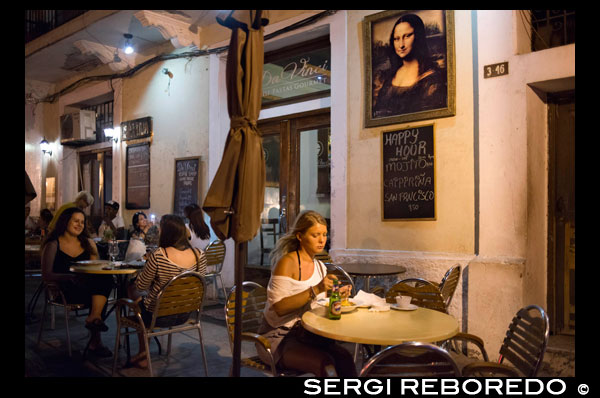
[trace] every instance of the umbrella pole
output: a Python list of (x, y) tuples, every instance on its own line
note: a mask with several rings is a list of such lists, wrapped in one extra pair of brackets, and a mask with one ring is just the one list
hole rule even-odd
[(235, 284), (236, 288), (235, 293), (235, 310), (233, 360), (231, 377), (240, 377), (241, 351), (241, 344), (242, 304), (242, 286), (244, 279), (244, 273), (247, 254), (247, 242), (235, 243)]

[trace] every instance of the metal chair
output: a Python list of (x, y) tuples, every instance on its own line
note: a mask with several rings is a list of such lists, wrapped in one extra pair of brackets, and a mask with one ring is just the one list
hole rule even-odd
[[(242, 285), (242, 309), (241, 342), (245, 341), (253, 343), (262, 347), (269, 356), (269, 360), (267, 364), (257, 355), (240, 359), (240, 365), (246, 367), (269, 373), (274, 377), (281, 376), (295, 376), (299, 374), (298, 371), (277, 369), (273, 359), (269, 341), (263, 337), (258, 333), (263, 317), (263, 313), (267, 299), (267, 293), (265, 288), (255, 282), (245, 281)], [(225, 305), (225, 315), (231, 351), (233, 355), (234, 328), (235, 320), (235, 298), (236, 286), (232, 286)]]
[(458, 284), (460, 278), (461, 270), (461, 266), (458, 264), (449, 269), (444, 276), (442, 280), (439, 285), (439, 289), (440, 291), (447, 310), (448, 309), (452, 300), (453, 296)]
[(399, 295), (407, 295), (412, 297), (411, 304), (421, 307), (436, 310), (442, 312), (447, 313), (447, 309), (440, 291), (436, 285), (426, 280), (419, 278), (408, 278), (398, 282), (389, 289), (385, 294), (386, 301), (389, 303), (395, 303), (395, 297)]
[(336, 265), (329, 262), (324, 263), (327, 268), (329, 273), (334, 274), (342, 284), (350, 284), (352, 287), (351, 296), (356, 292), (355, 287), (354, 281), (350, 275), (342, 268)]
[[(149, 327), (145, 326), (141, 316), (139, 306), (130, 299), (119, 299), (117, 303), (117, 329), (112, 373), (114, 374), (117, 364), (120, 335), (126, 336), (137, 333), (142, 333), (144, 338), (146, 357), (151, 378), (153, 374), (148, 340), (152, 337), (168, 335), (167, 357), (171, 352), (171, 334), (193, 330), (198, 330), (199, 339), (206, 376), (209, 375), (202, 336), (201, 315), (205, 290), (205, 279), (196, 271), (186, 271), (172, 278), (158, 294), (155, 307)], [(125, 316), (121, 310), (125, 306), (129, 313)], [(121, 332), (121, 328), (125, 328), (125, 333)], [(128, 332), (128, 327), (135, 330)]]
[[(460, 333), (449, 340), (452, 341), (461, 340), (475, 344), (481, 351), (484, 361), (471, 362), (463, 367), (462, 372), (464, 377), (490, 377), (499, 376), (522, 377), (535, 377), (542, 363), (549, 336), (549, 318), (543, 309), (536, 305), (529, 305), (519, 310), (513, 319), (507, 331), (506, 336), (499, 352), (498, 362), (490, 362), (482, 340), (476, 336), (465, 333)], [(505, 360), (509, 362), (511, 366), (504, 364)]]
[(213, 298), (218, 301), (217, 284), (217, 276), (220, 280), (224, 298), (226, 298), (226, 292), (222, 277), (222, 272), (226, 250), (225, 244), (221, 240), (217, 239), (209, 243), (204, 250), (207, 261), (207, 267), (214, 267), (213, 270), (205, 274), (205, 279), (212, 279), (214, 283), (214, 290), (215, 294)]
[[(44, 323), (44, 321), (48, 306), (50, 305), (53, 311), (53, 307), (62, 307), (64, 311), (68, 353), (70, 358), (72, 355), (69, 325), (68, 319), (70, 311), (75, 311), (87, 308), (85, 304), (79, 303), (67, 303), (64, 295), (58, 284), (54, 282), (43, 282), (45, 291), (45, 296), (44, 307), (40, 321), (40, 325), (38, 334), (37, 345), (39, 346), (41, 339)], [(51, 318), (51, 329), (55, 329), (55, 320), (53, 312)]]
[(449, 377), (461, 377), (460, 370), (450, 355), (443, 349), (435, 345), (416, 342), (407, 342), (402, 344), (389, 347), (375, 354), (363, 367), (359, 375), (361, 377), (434, 377), (438, 378)]

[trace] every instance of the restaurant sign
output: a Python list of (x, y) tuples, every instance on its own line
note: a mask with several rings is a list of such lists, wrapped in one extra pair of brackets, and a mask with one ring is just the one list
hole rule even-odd
[(330, 94), (331, 67), (330, 60), (330, 47), (327, 40), (327, 47), (313, 48), (308, 50), (296, 49), (296, 51), (274, 52), (265, 55), (265, 62), (263, 72), (263, 85), (262, 106), (267, 107), (286, 103), (302, 101), (309, 99), (322, 97)]

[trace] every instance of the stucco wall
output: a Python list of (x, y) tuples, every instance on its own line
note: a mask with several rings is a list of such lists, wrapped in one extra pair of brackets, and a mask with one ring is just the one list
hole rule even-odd
[[(195, 57), (190, 59), (177, 59), (156, 63), (142, 70), (131, 78), (123, 80), (122, 119), (126, 121), (151, 116), (153, 124), (153, 137), (150, 149), (150, 173), (151, 177), (150, 200), (151, 208), (142, 210), (147, 214), (153, 213), (159, 216), (173, 212), (174, 166), (175, 158), (195, 156), (201, 156), (200, 185), (200, 199), (205, 196), (207, 189), (208, 130), (208, 57)], [(126, 225), (130, 225), (132, 217), (136, 210), (124, 210), (123, 215)], [(123, 184), (126, 179), (126, 170), (123, 166), (120, 171)], [(120, 158), (125, 166), (126, 141)], [(173, 75), (172, 79), (161, 71), (166, 67)], [(120, 203), (125, 204), (126, 197), (124, 188)]]
[[(347, 113), (348, 121), (348, 206), (347, 239), (348, 248), (456, 253), (473, 253), (474, 216), (473, 153), (472, 77), (470, 13), (462, 11), (455, 11), (456, 36), (455, 41), (456, 65), (457, 111), (454, 117), (391, 125), (374, 128), (364, 128), (364, 80), (363, 33), (362, 20), (373, 11), (350, 11), (348, 15), (348, 64), (357, 66), (348, 69), (348, 96), (350, 101)], [(382, 131), (422, 125), (435, 123), (436, 201), (436, 221), (382, 221), (381, 136)]]

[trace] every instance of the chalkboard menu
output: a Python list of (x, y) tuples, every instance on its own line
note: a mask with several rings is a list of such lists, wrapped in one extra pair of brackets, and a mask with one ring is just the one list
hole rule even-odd
[(184, 216), (184, 212), (183, 211), (186, 206), (193, 203), (198, 204), (200, 183), (199, 185), (200, 157), (189, 157), (185, 158), (175, 159), (174, 205), (173, 213)]
[(382, 201), (382, 220), (435, 220), (435, 176), (434, 153), (434, 125), (427, 125), (423, 126), (382, 132), (382, 171), (383, 178)]
[(140, 144), (127, 146), (126, 159), (126, 209), (146, 209), (150, 208), (150, 147), (149, 143), (144, 143)]

